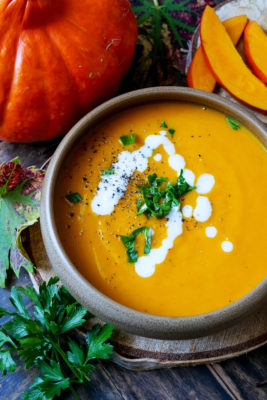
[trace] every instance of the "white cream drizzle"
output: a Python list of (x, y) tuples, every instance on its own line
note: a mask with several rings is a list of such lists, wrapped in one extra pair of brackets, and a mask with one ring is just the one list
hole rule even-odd
[(233, 246), (232, 242), (231, 242), (227, 239), (226, 241), (222, 242), (221, 247), (223, 251), (228, 253), (232, 251), (233, 250)]
[(138, 275), (144, 278), (147, 278), (153, 275), (155, 271), (155, 266), (164, 262), (169, 250), (173, 248), (174, 242), (177, 237), (182, 234), (183, 230), (182, 215), (178, 208), (179, 207), (173, 207), (169, 214), (166, 216), (167, 220), (166, 224), (167, 228), (167, 238), (162, 241), (161, 247), (152, 249), (148, 255), (139, 257), (135, 265), (135, 270)]
[(189, 205), (185, 205), (182, 210), (182, 213), (185, 218), (191, 218), (193, 214), (193, 207)]
[(208, 198), (204, 196), (198, 196), (197, 200), (197, 204), (193, 212), (193, 215), (196, 220), (200, 222), (204, 222), (208, 220), (210, 217), (212, 213), (212, 207), (210, 202)]
[(192, 186), (194, 186), (195, 179), (195, 175), (192, 171), (188, 169), (184, 169), (183, 172), (183, 176), (188, 184)]
[[(168, 138), (166, 130), (161, 130), (158, 135), (149, 135), (145, 140), (145, 144), (137, 150), (133, 152), (127, 150), (121, 152), (118, 156), (118, 160), (111, 166), (115, 173), (112, 175), (103, 176), (98, 186), (96, 195), (90, 204), (93, 212), (99, 215), (110, 215), (114, 210), (115, 206), (124, 195), (127, 189), (129, 178), (133, 175), (134, 171), (144, 172), (148, 166), (148, 158), (152, 156), (153, 151), (162, 145), (169, 157), (168, 162), (170, 167), (177, 172), (178, 177), (182, 169), (185, 180), (193, 187), (195, 180), (195, 174), (190, 170), (185, 168), (185, 160), (181, 155), (176, 153), (174, 145)], [(185, 218), (191, 218), (192, 214), (196, 220), (200, 222), (204, 222), (208, 220), (212, 213), (212, 207), (208, 198), (204, 196), (198, 196), (195, 209), (189, 205), (184, 206), (181, 213), (177, 207), (172, 208), (171, 212), (166, 216), (167, 238), (162, 241), (161, 247), (155, 249), (151, 249), (149, 255), (139, 257), (135, 265), (135, 271), (141, 277), (146, 278), (152, 276), (155, 271), (155, 266), (164, 262), (169, 250), (173, 247), (175, 239), (182, 234), (182, 213)], [(211, 191), (215, 183), (214, 175), (208, 174), (202, 174), (198, 179), (196, 185), (196, 191), (200, 194), (206, 194)], [(223, 251), (228, 252), (233, 251), (233, 245), (230, 241), (226, 240), (221, 245)], [(207, 237), (215, 237), (218, 230), (214, 227), (207, 227), (205, 231)], [(155, 161), (161, 161), (162, 155), (158, 152), (154, 157)]]
[(217, 234), (217, 229), (215, 227), (211, 226), (210, 227), (206, 227), (205, 232), (207, 237), (212, 238), (214, 238)]
[(212, 189), (215, 183), (215, 180), (213, 175), (205, 173), (200, 176), (199, 177), (196, 184), (196, 192), (200, 194), (205, 194), (209, 193)]
[(163, 156), (159, 153), (157, 153), (156, 155), (155, 153), (154, 160), (158, 162), (161, 161), (162, 157)]
[[(127, 188), (129, 179), (135, 171), (144, 172), (148, 166), (148, 158), (152, 156), (153, 151), (161, 145), (163, 145), (164, 149), (169, 156), (169, 163), (171, 167), (177, 171), (181, 171), (181, 166), (185, 166), (185, 162), (182, 156), (176, 154), (174, 145), (166, 136), (167, 131), (160, 131), (164, 133), (157, 135), (151, 135), (146, 138), (144, 146), (134, 152), (124, 151), (119, 154), (117, 162), (112, 165), (112, 169), (114, 169), (114, 174), (105, 176), (103, 178), (100, 182), (97, 189), (97, 193), (91, 203), (91, 207), (93, 212), (99, 215), (110, 215), (114, 210), (115, 206), (124, 195)], [(173, 158), (176, 155), (179, 157)]]

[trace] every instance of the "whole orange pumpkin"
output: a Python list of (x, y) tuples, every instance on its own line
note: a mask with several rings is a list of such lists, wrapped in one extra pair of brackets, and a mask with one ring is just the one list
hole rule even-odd
[(118, 89), (121, 80), (130, 66), (134, 52), (137, 36), (137, 24), (128, 0), (0, 0), (0, 139), (13, 142), (28, 142), (49, 140), (64, 133), (83, 115), (98, 104), (114, 95)]

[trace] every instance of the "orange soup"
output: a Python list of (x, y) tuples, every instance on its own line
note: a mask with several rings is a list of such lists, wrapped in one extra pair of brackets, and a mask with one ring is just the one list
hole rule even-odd
[(248, 293), (267, 276), (266, 230), (267, 224), (267, 153), (261, 142), (242, 125), (219, 112), (199, 105), (174, 102), (150, 104), (130, 109), (115, 115), (97, 126), (77, 144), (65, 162), (57, 182), (55, 197), (55, 214), (58, 231), (65, 250), (76, 267), (98, 290), (121, 304), (143, 312), (166, 316), (190, 316), (210, 312), (230, 304)]

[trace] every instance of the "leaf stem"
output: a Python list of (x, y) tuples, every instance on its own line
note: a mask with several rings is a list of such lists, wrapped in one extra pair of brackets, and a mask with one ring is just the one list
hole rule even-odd
[(153, 2), (156, 8), (159, 8), (159, 4), (158, 0), (153, 0)]
[(74, 389), (72, 385), (69, 386), (69, 387), (72, 393), (76, 400), (81, 400), (79, 396), (75, 390)]
[(56, 343), (51, 341), (53, 345), (56, 350), (60, 355), (66, 364), (73, 373), (77, 379), (81, 382), (81, 378), (80, 375), (78, 375), (76, 371), (68, 360), (64, 352), (61, 348), (59, 344)]

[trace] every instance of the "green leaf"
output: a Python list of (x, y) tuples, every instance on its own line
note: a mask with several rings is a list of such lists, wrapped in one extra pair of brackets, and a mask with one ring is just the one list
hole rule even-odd
[(174, 206), (180, 207), (180, 197), (184, 195), (195, 188), (194, 186), (190, 186), (186, 181), (183, 176), (183, 171), (182, 169), (176, 184), (170, 182), (163, 187), (160, 186), (168, 180), (164, 177), (157, 178), (157, 174), (153, 174), (148, 176), (148, 183), (139, 187), (143, 198), (142, 206), (139, 202), (139, 211), (137, 215), (144, 213), (149, 219), (152, 216), (158, 219), (166, 217)]
[(10, 350), (1, 350), (0, 353), (0, 369), (2, 373), (2, 377), (8, 372), (13, 372), (16, 370), (17, 366), (11, 355), (11, 354)]
[(168, 128), (168, 126), (164, 120), (163, 120), (160, 126), (166, 128)]
[(15, 315), (15, 314), (1, 307), (0, 308), (0, 318), (2, 318), (4, 316), (10, 316)]
[(39, 302), (39, 297), (34, 288), (27, 286), (26, 287), (26, 288), (18, 286), (16, 286), (16, 290), (22, 293), (34, 302), (38, 307), (42, 307), (40, 301)]
[(60, 333), (64, 333), (75, 328), (84, 324), (86, 320), (83, 318), (87, 315), (87, 310), (83, 307), (82, 306), (78, 306), (69, 313), (64, 320), (64, 321), (61, 326)]
[[(0, 310), (2, 316), (7, 315), (11, 317), (9, 321), (5, 323), (0, 331), (0, 368), (3, 374), (14, 371), (17, 367), (11, 356), (11, 348), (24, 361), (26, 370), (34, 365), (40, 370), (41, 376), (36, 379), (30, 390), (24, 393), (22, 397), (27, 400), (52, 400), (56, 396), (60, 396), (63, 390), (69, 388), (72, 382), (85, 383), (91, 380), (88, 376), (95, 367), (89, 360), (98, 357), (105, 359), (110, 357), (113, 347), (106, 342), (112, 332), (112, 327), (106, 326), (102, 329), (96, 328), (86, 336), (83, 344), (73, 339), (68, 340), (69, 351), (65, 351), (67, 336), (74, 337), (73, 329), (83, 324), (86, 316), (90, 315), (85, 308), (78, 303), (63, 286), (57, 286), (58, 278), (53, 278), (47, 284), (43, 283), (39, 288), (39, 295), (31, 288), (14, 287), (12, 291), (12, 302), (19, 312), (15, 314), (4, 309)], [(35, 304), (35, 319), (30, 317), (25, 307), (21, 293), (33, 300)], [(68, 335), (64, 335), (67, 331)]]
[(46, 379), (53, 381), (57, 381), (65, 378), (60, 367), (59, 363), (56, 363), (58, 362), (52, 360), (50, 363), (44, 362), (46, 361), (41, 361), (39, 365), (40, 369), (41, 372)]
[(17, 158), (8, 163), (5, 163), (0, 166), (0, 224), (1, 228), (0, 233), (0, 251), (1, 255), (0, 262), (0, 286), (4, 288), (8, 269), (10, 266), (18, 277), (21, 267), (25, 268), (28, 272), (33, 272), (33, 266), (21, 242), (21, 234), (24, 229), (33, 224), (38, 220), (40, 203), (41, 187), (45, 172), (32, 167), (23, 170), (19, 163), (19, 159)]
[(153, 231), (152, 228), (150, 228), (145, 230), (145, 245), (144, 252), (145, 254), (149, 254), (151, 249), (151, 239)]
[(70, 351), (67, 352), (68, 358), (69, 361), (74, 364), (81, 365), (83, 364), (85, 357), (84, 352), (80, 345), (73, 341), (74, 340), (69, 340), (68, 344), (69, 344)]
[[(51, 400), (51, 396), (50, 398), (46, 397), (42, 391), (38, 388), (34, 389), (30, 389), (30, 390), (23, 393), (22, 395), (22, 399), (27, 400)], [(36, 379), (38, 379), (37, 377)]]
[(86, 340), (88, 347), (86, 361), (96, 358), (103, 359), (108, 359), (112, 353), (113, 349), (112, 345), (105, 342), (111, 337), (114, 327), (106, 323), (102, 328), (97, 324), (91, 332), (87, 332), (86, 336)]
[(131, 135), (126, 136), (122, 136), (121, 135), (120, 140), (122, 143), (122, 144), (126, 146), (126, 145), (130, 145), (134, 143), (136, 138), (136, 134), (133, 134)]
[(176, 194), (179, 198), (180, 197), (195, 189), (197, 187), (189, 185), (186, 181), (183, 175), (183, 170), (181, 170), (176, 186)]
[(56, 396), (60, 396), (62, 390), (69, 388), (70, 384), (70, 379), (63, 377), (56, 381), (50, 381), (45, 377), (39, 377), (35, 378), (35, 382), (31, 387), (30, 391), (24, 393), (23, 398), (25, 400), (52, 400)]
[(151, 245), (151, 238), (152, 232), (153, 232), (151, 228), (149, 229), (146, 227), (140, 227), (133, 231), (130, 235), (126, 236), (127, 235), (121, 235), (120, 237), (127, 250), (126, 251), (126, 252), (128, 256), (128, 262), (130, 263), (134, 263), (136, 262), (138, 258), (138, 254), (136, 250), (135, 249), (135, 239), (140, 233), (144, 232), (145, 234), (145, 245), (144, 252), (145, 254), (149, 254)]
[(226, 117), (226, 119), (228, 123), (233, 130), (237, 130), (241, 128), (241, 125), (236, 121), (229, 117)]
[(175, 131), (176, 130), (171, 128), (169, 129), (168, 130), (168, 131), (170, 134), (172, 138), (173, 138)]
[(115, 171), (114, 169), (109, 169), (111, 170), (103, 170), (103, 175), (112, 175), (116, 172)]
[(82, 201), (82, 199), (81, 195), (77, 192), (73, 193), (71, 193), (67, 195), (66, 194), (66, 199), (71, 202), (73, 203), (77, 203), (81, 201)]
[(28, 329), (28, 324), (29, 320), (24, 318), (19, 315), (15, 315), (12, 319), (4, 324), (4, 327), (7, 332), (17, 339), (24, 337), (30, 334), (29, 330)]
[(137, 18), (139, 32), (135, 55), (131, 68), (124, 81), (123, 91), (128, 91), (140, 88), (155, 86), (178, 85), (182, 85), (186, 83), (184, 76), (186, 50), (188, 47), (188, 43), (199, 22), (205, 3), (199, 2), (196, 4), (190, 0), (131, 0), (132, 8)]
[(15, 348), (16, 348), (16, 346), (12, 339), (2, 331), (0, 331), (0, 350), (4, 345), (9, 343), (10, 344)]
[(22, 297), (16, 287), (12, 287), (11, 292), (11, 296), (9, 300), (19, 313), (21, 316), (27, 319), (29, 319), (30, 318), (28, 313), (24, 305)]

